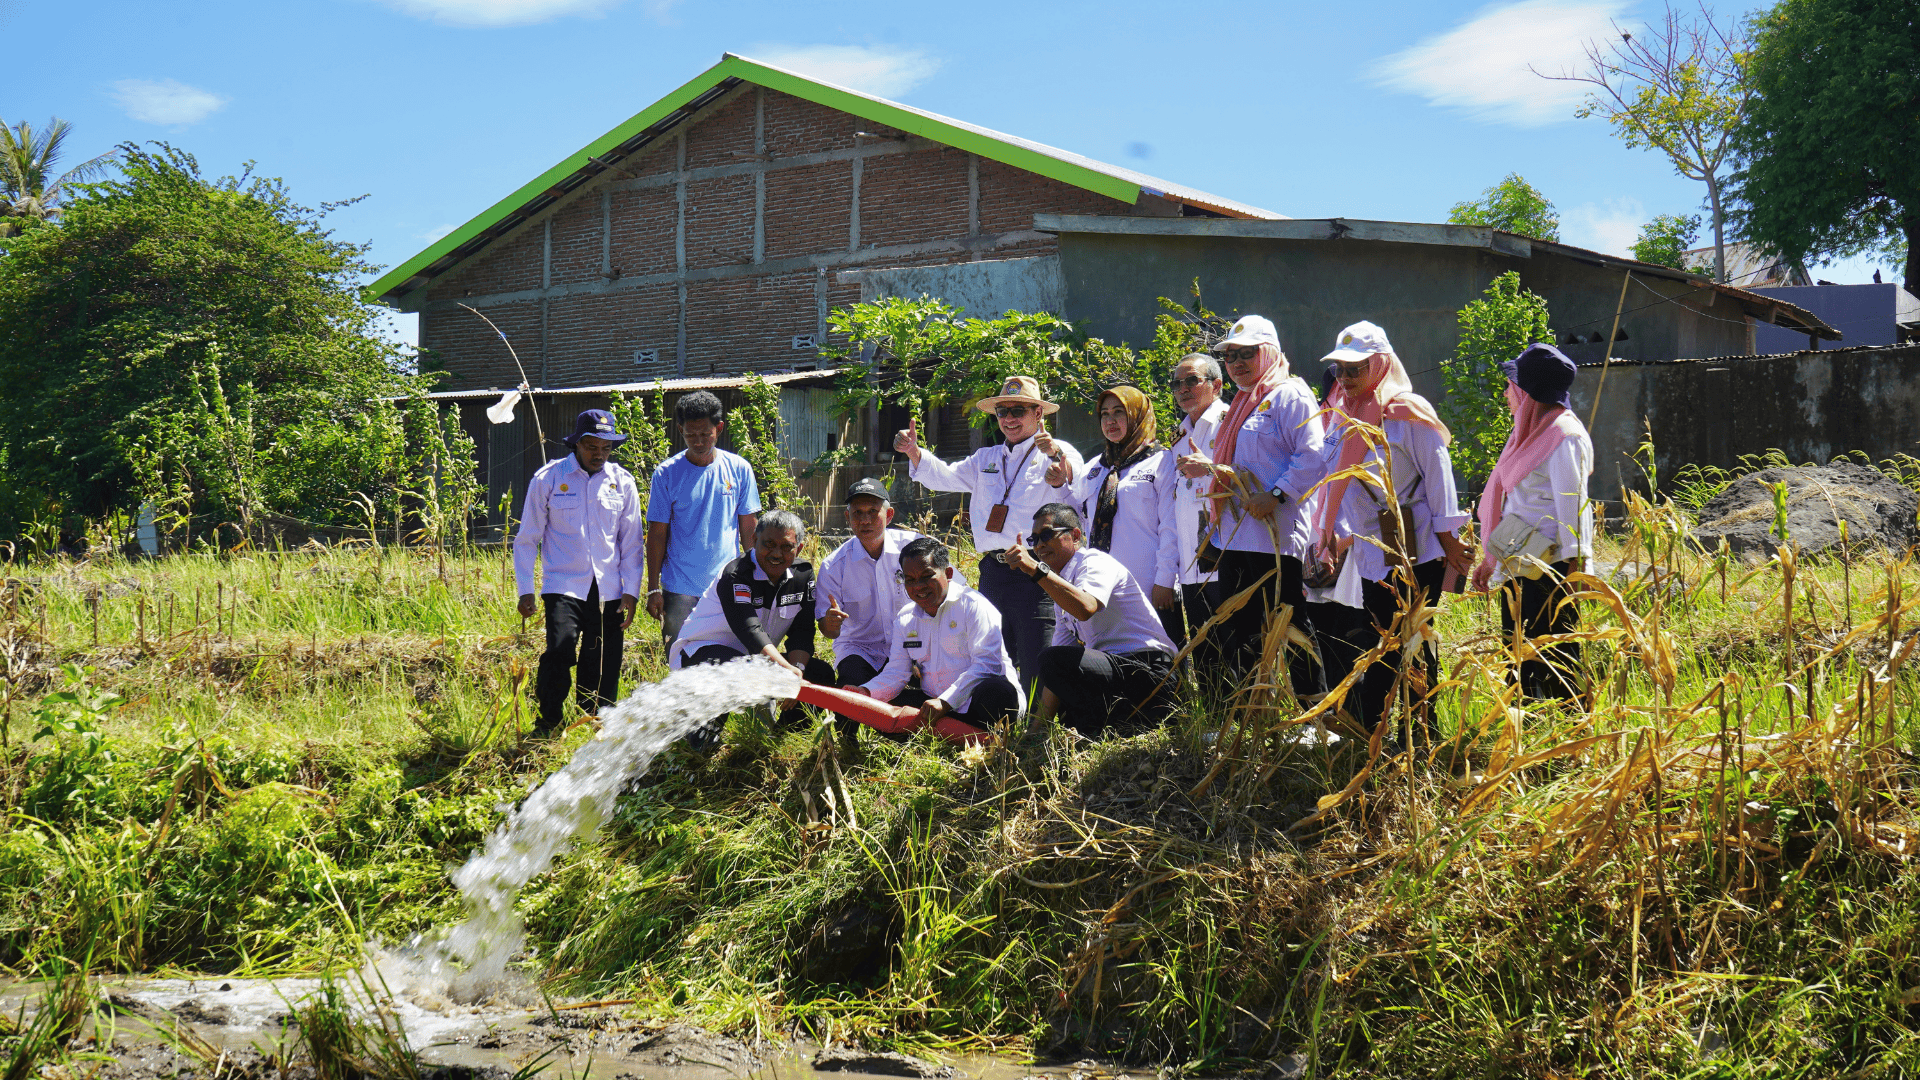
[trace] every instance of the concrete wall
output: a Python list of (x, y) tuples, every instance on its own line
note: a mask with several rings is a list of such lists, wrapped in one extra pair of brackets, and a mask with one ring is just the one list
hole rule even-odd
[[(1546, 298), (1557, 340), (1598, 334), (1600, 342), (1563, 345), (1574, 359), (1600, 359), (1621, 292), (1623, 274), (1538, 248), (1527, 258), (1474, 247), (1347, 239), (1330, 240), (1077, 233), (1061, 233), (1060, 257), (1067, 290), (1067, 317), (1090, 334), (1139, 346), (1150, 341), (1159, 296), (1185, 301), (1197, 277), (1206, 306), (1223, 315), (1257, 313), (1273, 319), (1299, 374), (1317, 380), (1319, 358), (1330, 349), (1340, 328), (1365, 318), (1384, 326), (1422, 394), (1440, 397), (1440, 366), (1458, 343), (1457, 312), (1504, 271), (1519, 270), (1524, 286)], [(1637, 278), (1628, 291), (1616, 358), (1666, 360), (1678, 357), (1748, 352), (1747, 320), (1734, 302), (1680, 282)]]
[(1606, 371), (1603, 386), (1600, 367), (1582, 367), (1572, 396), (1582, 421), (1593, 415), (1595, 394), (1601, 399), (1592, 427), (1596, 454), (1592, 494), (1603, 500), (1617, 500), (1623, 486), (1645, 491), (1644, 473), (1630, 458), (1650, 424), (1663, 488), (1688, 463), (1732, 469), (1742, 457), (1779, 449), (1794, 463), (1821, 462), (1855, 451), (1865, 451), (1875, 462), (1901, 453), (1920, 456), (1920, 344), (1655, 364), (1616, 364)]
[(1035, 213), (1132, 214), (1133, 206), (917, 137), (886, 138), (886, 128), (799, 98), (747, 84), (711, 103), (676, 135), (580, 189), (422, 290), (420, 336), (454, 374), (449, 390), (513, 386), (521, 379), (499, 338), (459, 303), (484, 310), (509, 336), (534, 386), (556, 387), (790, 369), (816, 363), (829, 309), (859, 300), (861, 285), (832, 278), (843, 269), (946, 264), (1053, 254), (1057, 239), (1032, 228)]

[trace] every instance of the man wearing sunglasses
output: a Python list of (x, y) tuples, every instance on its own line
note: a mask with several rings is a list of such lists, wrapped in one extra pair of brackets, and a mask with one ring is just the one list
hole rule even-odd
[(980, 400), (976, 407), (996, 417), (1005, 443), (981, 448), (964, 460), (950, 465), (918, 445), (917, 424), (896, 434), (894, 449), (911, 459), (910, 476), (931, 490), (969, 492), (968, 514), (977, 551), (981, 552), (977, 588), (1000, 613), (1007, 648), (1016, 663), (1023, 686), (1037, 677), (1039, 655), (1052, 639), (1055, 617), (1054, 602), (1029, 576), (1011, 571), (1005, 561), (1005, 552), (1027, 528), (1035, 511), (1047, 503), (1067, 497), (1066, 487), (1084, 465), (1077, 449), (1047, 433), (1042, 417), (1058, 411), (1059, 405), (1044, 400), (1037, 380), (1020, 375), (1005, 381), (1000, 394)]
[(1162, 720), (1171, 706), (1172, 685), (1168, 678), (1176, 651), (1144, 588), (1115, 557), (1086, 545), (1079, 514), (1067, 504), (1055, 502), (1044, 506), (1032, 517), (1031, 550), (1017, 540), (1006, 552), (1007, 568), (1026, 575), (1044, 589), (1060, 613), (1050, 645), (1040, 657), (1038, 718), (1059, 717), (1062, 723), (1091, 738), (1112, 726), (1127, 734)]

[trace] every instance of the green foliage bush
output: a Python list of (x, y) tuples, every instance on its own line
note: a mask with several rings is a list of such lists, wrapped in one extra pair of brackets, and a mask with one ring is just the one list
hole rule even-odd
[(355, 519), (355, 495), (369, 499), (384, 522), (403, 509), (431, 534), (445, 535), (476, 488), (471, 484), (471, 442), (423, 403), (387, 404), (423, 389), (395, 347), (375, 334), (375, 311), (358, 293), (358, 282), (370, 269), (363, 248), (330, 238), (317, 211), (296, 204), (281, 181), (245, 175), (208, 180), (191, 154), (163, 145), (150, 150), (127, 144), (117, 179), (78, 188), (67, 200), (61, 222), (5, 239), (0, 268), (0, 443), (14, 516), (0, 531), (22, 533), (29, 515), (132, 513), (144, 500), (165, 506), (175, 525), (199, 537), (228, 522), (257, 543), (263, 514), (327, 524)]
[(737, 452), (752, 466), (763, 505), (769, 509), (796, 509), (800, 501), (795, 476), (784, 455), (780, 443), (780, 389), (766, 383), (758, 373), (749, 373), (742, 391), (746, 403), (733, 410), (729, 426)]
[(1637, 239), (1631, 246), (1633, 257), (1640, 261), (1683, 270), (1711, 273), (1711, 267), (1701, 268), (1690, 264), (1687, 255), (1694, 243), (1701, 225), (1701, 218), (1697, 215), (1663, 215), (1658, 215), (1641, 227)]
[(1559, 241), (1559, 218), (1553, 204), (1538, 190), (1517, 173), (1510, 173), (1499, 183), (1485, 190), (1480, 200), (1457, 203), (1451, 208), (1448, 223), (1489, 227), (1551, 242)]
[(1497, 364), (1514, 358), (1531, 343), (1552, 341), (1546, 300), (1522, 288), (1518, 273), (1510, 270), (1496, 278), (1479, 299), (1466, 304), (1457, 315), (1461, 336), (1453, 357), (1441, 367), (1445, 395), (1438, 408), (1454, 437), (1451, 449), (1454, 466), (1463, 481), (1474, 482), (1487, 478), (1512, 427), (1512, 418), (1505, 400), (1506, 377)]

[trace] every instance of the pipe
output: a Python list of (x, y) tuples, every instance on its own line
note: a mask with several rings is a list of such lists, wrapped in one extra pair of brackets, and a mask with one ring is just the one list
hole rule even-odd
[[(863, 694), (803, 681), (796, 698), (801, 702), (829, 710), (889, 734), (905, 734), (921, 727), (918, 709), (894, 706)], [(935, 733), (958, 745), (975, 745), (985, 741), (988, 736), (986, 731), (953, 717), (943, 717), (932, 725)]]

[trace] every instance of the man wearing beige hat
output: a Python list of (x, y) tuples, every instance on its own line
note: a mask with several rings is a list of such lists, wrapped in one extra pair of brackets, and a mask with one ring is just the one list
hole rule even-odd
[(976, 587), (1000, 613), (1005, 643), (1017, 667), (1023, 685), (1031, 685), (1038, 673), (1038, 654), (1051, 643), (1055, 618), (1054, 602), (1034, 580), (1007, 567), (1004, 552), (1026, 532), (1040, 506), (1059, 500), (1083, 463), (1077, 449), (1047, 433), (1042, 420), (1060, 407), (1043, 399), (1038, 381), (1022, 375), (1007, 379), (999, 394), (979, 400), (976, 407), (997, 417), (1005, 442), (978, 450), (965, 460), (950, 465), (919, 446), (916, 425), (897, 433), (893, 447), (912, 461), (910, 476), (930, 489), (969, 492), (968, 512), (977, 551), (981, 553)]

